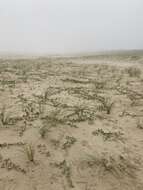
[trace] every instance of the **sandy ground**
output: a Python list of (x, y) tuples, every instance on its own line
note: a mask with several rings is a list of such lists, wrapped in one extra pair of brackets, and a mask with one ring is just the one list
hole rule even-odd
[(71, 189), (76, 190), (143, 190), (143, 60), (135, 57), (123, 59), (111, 58), (82, 57), (80, 58), (54, 58), (20, 59), (1, 59), (0, 62), (0, 190), (67, 190)]

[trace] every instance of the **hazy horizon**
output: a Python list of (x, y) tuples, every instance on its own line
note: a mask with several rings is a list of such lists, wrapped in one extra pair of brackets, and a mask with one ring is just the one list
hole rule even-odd
[(34, 54), (60, 54), (94, 52), (116, 50), (130, 50), (143, 49), (143, 27), (142, 23), (143, 19), (143, 10), (142, 12), (143, 2), (140, 0), (107, 0), (83, 0), (11, 0), (0, 0), (0, 23), (1, 27), (0, 32), (0, 53), (11, 53)]

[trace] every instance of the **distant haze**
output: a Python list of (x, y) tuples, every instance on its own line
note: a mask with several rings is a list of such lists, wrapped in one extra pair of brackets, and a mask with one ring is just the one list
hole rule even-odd
[(35, 53), (68, 53), (91, 52), (116, 49), (143, 49), (143, 0), (0, 0), (0, 52)]

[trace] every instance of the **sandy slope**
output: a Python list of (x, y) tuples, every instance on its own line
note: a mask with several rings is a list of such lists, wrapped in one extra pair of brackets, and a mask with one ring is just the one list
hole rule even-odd
[(143, 66), (140, 61), (122, 60), (117, 59), (75, 58), (40, 58), (42, 59), (0, 60), (0, 147), (0, 190), (93, 190), (143, 190), (143, 82)]

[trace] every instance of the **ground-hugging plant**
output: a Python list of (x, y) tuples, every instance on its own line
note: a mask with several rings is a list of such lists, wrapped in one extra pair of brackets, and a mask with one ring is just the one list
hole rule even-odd
[(102, 136), (104, 141), (119, 141), (124, 142), (124, 137), (123, 136), (124, 134), (119, 131), (113, 132), (108, 131), (110, 132), (106, 132), (102, 129), (98, 129), (94, 131), (91, 133), (95, 136), (101, 135)]

